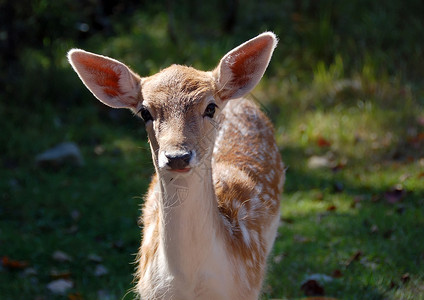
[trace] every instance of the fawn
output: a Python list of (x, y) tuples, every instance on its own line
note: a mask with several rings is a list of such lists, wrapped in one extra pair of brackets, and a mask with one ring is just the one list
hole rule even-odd
[(273, 135), (274, 131), (270, 122), (254, 103), (242, 97), (252, 90), (262, 77), (268, 65), (277, 42), (276, 36), (270, 32), (265, 32), (235, 48), (224, 56), (215, 70), (206, 72), (179, 65), (173, 65), (152, 76), (141, 78), (122, 63), (110, 58), (76, 49), (71, 50), (68, 55), (70, 63), (88, 89), (103, 103), (114, 108), (129, 108), (144, 120), (147, 131), (156, 173), (152, 179), (142, 211), (143, 235), (142, 244), (137, 258), (136, 291), (141, 299), (258, 299), (266, 267), (266, 260), (275, 239), (280, 217), (280, 197), (285, 176), (284, 167)]

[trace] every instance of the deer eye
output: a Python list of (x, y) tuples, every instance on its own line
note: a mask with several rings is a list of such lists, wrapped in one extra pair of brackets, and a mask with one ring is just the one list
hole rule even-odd
[(153, 119), (153, 117), (152, 116), (148, 110), (145, 106), (142, 106), (138, 112), (137, 114), (139, 113), (144, 122), (152, 121)]
[(202, 115), (210, 118), (214, 118), (212, 117), (214, 116), (216, 107), (219, 107), (214, 103), (210, 103), (206, 108), (204, 114)]

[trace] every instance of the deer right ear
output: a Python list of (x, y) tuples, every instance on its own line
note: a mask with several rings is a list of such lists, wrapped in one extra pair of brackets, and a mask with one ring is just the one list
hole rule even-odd
[(141, 78), (122, 63), (116, 60), (103, 56), (77, 49), (72, 49), (68, 54), (68, 58), (71, 65), (85, 85), (94, 95), (98, 100), (107, 105), (114, 108), (129, 108), (136, 109), (141, 100), (141, 88), (140, 86)]
[(274, 50), (277, 44), (277, 37), (271, 32), (266, 32), (246, 42), (228, 53), (221, 59), (220, 63), (213, 73), (217, 84), (217, 95), (222, 100), (228, 100), (242, 97), (253, 89), (261, 79), (268, 65)]

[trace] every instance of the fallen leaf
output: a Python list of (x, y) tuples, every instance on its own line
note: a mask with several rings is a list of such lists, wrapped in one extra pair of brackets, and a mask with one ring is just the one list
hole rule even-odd
[(406, 273), (401, 276), (401, 280), (404, 284), (408, 282), (410, 279), (410, 274), (408, 273)]
[(324, 199), (324, 196), (322, 192), (318, 192), (316, 196), (315, 195), (316, 199), (316, 200), (321, 201)]
[(324, 288), (315, 280), (308, 280), (301, 285), (301, 289), (307, 297), (308, 296), (323, 296), (325, 293)]
[(358, 261), (361, 256), (363, 255), (362, 251), (358, 251), (354, 253), (348, 260), (345, 264), (347, 268), (352, 262)]
[(275, 255), (274, 259), (273, 257), (273, 262), (278, 264), (279, 263), (283, 260), (284, 257), (287, 257), (287, 254), (285, 253), (280, 253), (282, 254)]
[(73, 281), (64, 279), (59, 279), (51, 282), (47, 285), (47, 289), (52, 293), (58, 295), (62, 295), (66, 293), (69, 289), (73, 288), (74, 284)]
[(346, 165), (345, 163), (340, 162), (336, 164), (331, 167), (331, 170), (336, 173), (337, 172), (341, 171)]
[(103, 154), (105, 151), (105, 149), (103, 145), (98, 145), (94, 147), (94, 153), (99, 156)]
[(400, 202), (406, 196), (406, 192), (403, 188), (403, 187), (399, 185), (385, 192), (384, 195), (385, 200), (390, 204), (394, 204)]
[(393, 289), (398, 287), (398, 285), (392, 280), (389, 285), (389, 289)]
[(343, 272), (342, 274), (341, 270), (337, 269), (335, 269), (332, 274), (331, 276), (334, 278), (339, 278), (343, 277)]
[(25, 269), (28, 265), (29, 264), (25, 261), (23, 261), (13, 260), (6, 256), (3, 256), (1, 260), (2, 262), (3, 267), (13, 270), (20, 270)]
[(418, 178), (424, 178), (424, 172), (422, 172), (418, 174)]
[(363, 202), (365, 200), (365, 196), (361, 195), (356, 195), (358, 196), (355, 196), (351, 204), (351, 208), (355, 208), (359, 206), (360, 206), (361, 202)]
[(411, 177), (411, 174), (407, 173), (404, 173), (406, 174), (402, 174), (399, 178), (399, 181), (403, 183), (405, 181)]
[(329, 211), (336, 211), (337, 209), (338, 208), (334, 205), (331, 205), (327, 207), (326, 210)]
[(378, 226), (374, 224), (375, 225), (372, 225), (370, 230), (372, 234), (373, 233), (378, 233), (379, 231), (379, 230)]
[(72, 275), (70, 271), (63, 271), (51, 270), (49, 276), (53, 279), (69, 279), (71, 276)]
[(331, 142), (326, 139), (322, 137), (318, 137), (317, 141), (316, 142), (319, 147), (327, 147), (331, 146)]
[(81, 294), (77, 292), (78, 293), (74, 293), (68, 294), (68, 297), (67, 295), (68, 300), (83, 300), (83, 298)]
[(295, 235), (293, 239), (294, 239), (295, 242), (302, 243), (307, 243), (311, 241), (309, 238), (299, 235)]

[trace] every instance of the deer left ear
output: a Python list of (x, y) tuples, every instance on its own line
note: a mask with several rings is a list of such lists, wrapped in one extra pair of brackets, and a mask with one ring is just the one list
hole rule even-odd
[(266, 32), (248, 41), (227, 53), (221, 60), (218, 66), (213, 72), (217, 85), (217, 95), (223, 101), (242, 97), (253, 89), (261, 79), (268, 65), (274, 50), (277, 44), (277, 38), (273, 32)]
[(141, 96), (140, 77), (129, 69), (126, 65), (114, 59), (77, 49), (72, 49), (68, 54), (68, 58), (73, 68), (86, 86), (94, 95), (98, 100), (107, 105), (114, 108), (129, 108), (136, 109), (140, 101)]

